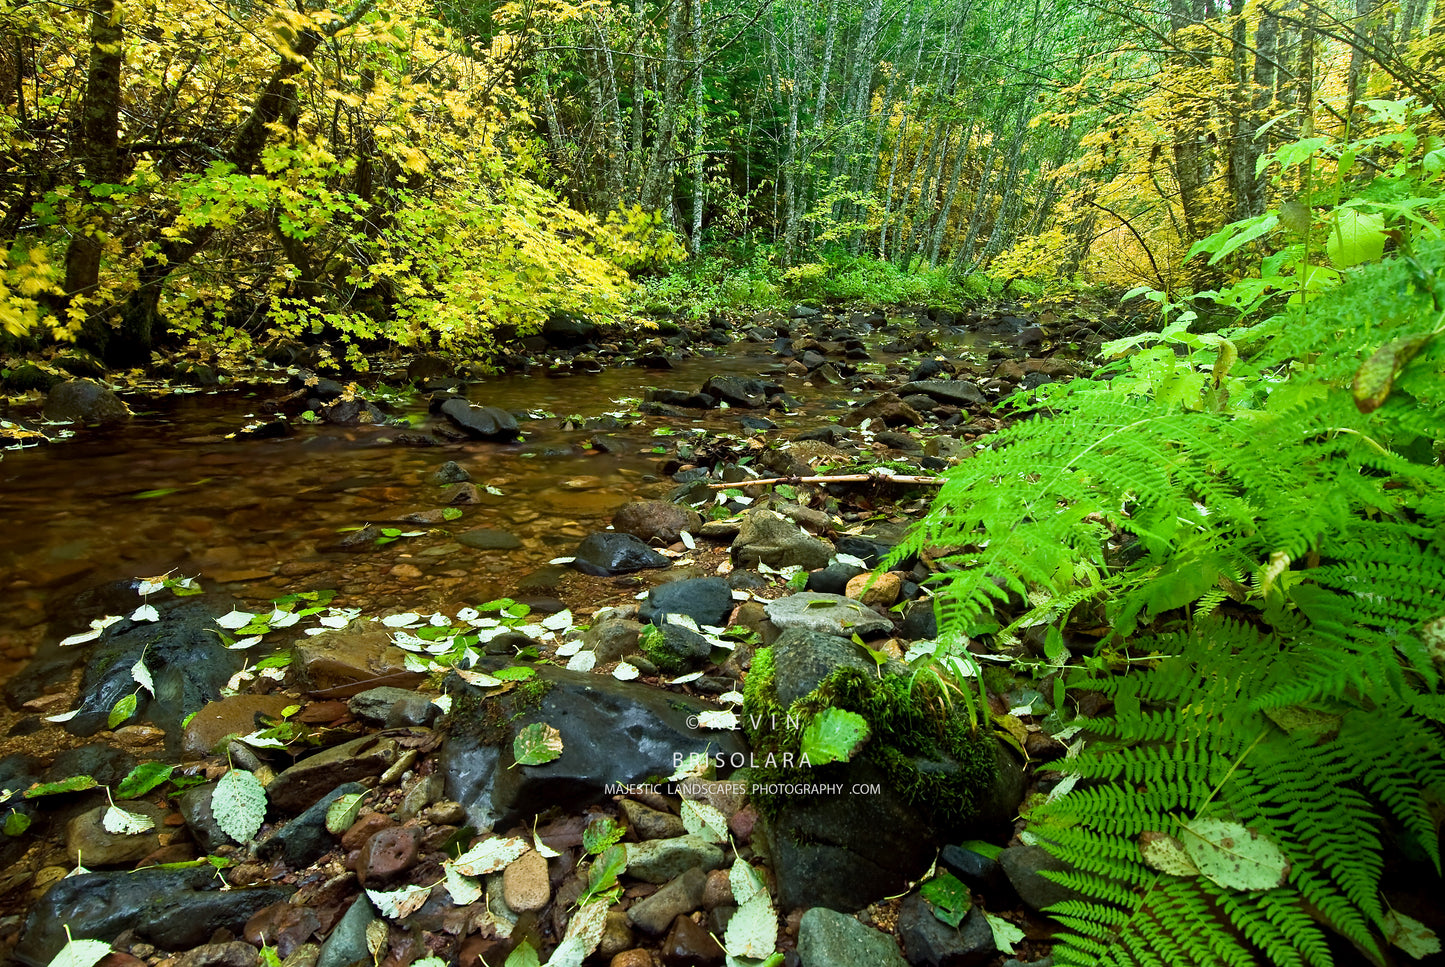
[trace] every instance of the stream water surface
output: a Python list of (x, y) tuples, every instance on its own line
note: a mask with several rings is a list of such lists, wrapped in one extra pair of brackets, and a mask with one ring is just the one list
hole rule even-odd
[[(63, 443), (4, 452), (0, 464), (0, 624), (0, 680), (16, 673), (74, 591), (104, 582), (177, 570), (253, 603), (294, 591), (334, 587), (342, 604), (370, 609), (398, 604), (421, 607), (481, 601), (513, 592), (524, 578), (570, 550), (629, 500), (664, 495), (672, 484), (660, 472), (665, 433), (697, 427), (742, 434), (741, 417), (761, 413), (741, 410), (692, 411), (687, 418), (621, 416), (627, 426), (605, 432), (607, 452), (588, 445), (598, 433), (566, 422), (630, 410), (649, 385), (693, 391), (714, 375), (760, 376), (781, 382), (801, 404), (794, 414), (772, 414), (778, 439), (836, 419), (842, 399), (858, 394), (848, 388), (783, 376), (784, 363), (767, 344), (738, 342), (711, 355), (679, 358), (671, 371), (621, 367), (554, 378), (543, 375), (506, 374), (468, 385), (472, 402), (555, 416), (521, 421), (525, 439), (513, 444), (468, 442), (423, 448), (398, 444), (399, 427), (296, 424), (296, 434), (278, 439), (227, 438), (262, 415), (263, 403), (284, 394), (281, 388), (130, 399), (138, 417), (120, 428), (82, 430)], [(442, 506), (445, 490), (428, 478), (446, 459), (460, 462), (481, 489), (481, 503), (463, 507), (463, 516), (421, 536), (360, 553), (336, 548), (346, 530)], [(519, 546), (505, 550), (478, 550), (457, 542), (455, 536), (478, 528), (515, 535)], [(425, 399), (413, 397), (395, 412), (424, 431), (429, 421)], [(874, 365), (898, 359), (878, 352)]]

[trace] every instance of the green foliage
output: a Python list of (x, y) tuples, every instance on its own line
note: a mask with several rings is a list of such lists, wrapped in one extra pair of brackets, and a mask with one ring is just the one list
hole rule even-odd
[[(1438, 638), (1445, 588), (1445, 312), (1436, 274), (1445, 266), (1445, 243), (1419, 239), (1394, 258), (1353, 266), (1342, 283), (1228, 334), (1196, 335), (1182, 315), (1160, 333), (1113, 346), (1132, 353), (1100, 376), (1012, 401), (1027, 418), (995, 437), (995, 446), (952, 470), (927, 519), (895, 553), (943, 548), (936, 600), (946, 632), (1016, 615), (1001, 634), (1044, 623), (1108, 629), (1097, 659), (1067, 674), (1067, 694), (1091, 689), (1112, 699), (1113, 714), (1081, 723), (1095, 739), (1068, 766), (1078, 785), (1033, 809), (1027, 835), (1072, 865), (1059, 879), (1080, 895), (1050, 910), (1068, 930), (1054, 950), (1060, 964), (1245, 964), (1329, 964), (1326, 930), (1340, 934), (1379, 964), (1392, 937), (1409, 933), (1380, 900), (1386, 850), (1440, 864), (1434, 807), (1445, 795), (1445, 720)], [(1263, 847), (1262, 858), (1236, 864), (1240, 828)], [(1133, 657), (1124, 676), (1109, 670), (1122, 648)], [(1202, 848), (1205, 841), (1222, 843), (1228, 864)], [(1277, 848), (1288, 867), (1267, 858)]]
[(967, 298), (966, 292), (949, 269), (940, 267), (901, 268), (895, 264), (865, 256), (850, 254), (840, 249), (829, 249), (822, 253), (820, 261), (800, 265), (783, 272), (783, 289), (791, 300), (807, 300), (847, 305), (872, 305), (876, 306), (912, 304), (956, 306)]
[(583, 847), (589, 855), (600, 855), (606, 851), (621, 840), (626, 831), (623, 827), (608, 817), (601, 817), (591, 822), (583, 831)]

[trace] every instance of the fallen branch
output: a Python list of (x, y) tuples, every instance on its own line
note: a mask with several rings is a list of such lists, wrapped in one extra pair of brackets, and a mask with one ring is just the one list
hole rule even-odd
[(852, 483), (883, 482), (910, 485), (941, 486), (945, 482), (943, 478), (929, 476), (897, 475), (881, 473), (859, 473), (855, 474), (818, 476), (796, 476), (765, 478), (728, 483), (716, 483), (707, 485), (708, 489), (719, 490), (764, 485), (815, 483)]

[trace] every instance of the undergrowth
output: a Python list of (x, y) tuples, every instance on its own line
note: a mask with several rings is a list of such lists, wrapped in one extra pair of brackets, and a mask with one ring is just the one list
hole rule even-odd
[[(1388, 963), (1391, 944), (1416, 955), (1439, 948), (1429, 929), (1390, 909), (1381, 888), (1386, 863), (1415, 863), (1439, 877), (1439, 806), (1445, 799), (1445, 475), (1440, 459), (1445, 440), (1445, 241), (1425, 241), (1398, 256), (1358, 267), (1346, 283), (1223, 334), (1197, 335), (1181, 324), (1105, 348), (1132, 353), (1100, 376), (1011, 401), (1022, 417), (986, 450), (949, 472), (929, 515), (895, 553), (895, 559), (927, 549), (941, 566), (936, 599), (946, 633), (986, 628), (999, 612), (1017, 616), (1001, 635), (1049, 624), (1053, 640), (1097, 638), (1097, 653), (1080, 668), (1055, 649), (1062, 698), (1086, 688), (1111, 700), (1111, 713), (1079, 722), (1089, 740), (1064, 764), (1065, 783), (1029, 813), (1027, 837), (1065, 861), (1072, 871), (1058, 876), (1078, 897), (1049, 909), (1065, 929), (1054, 950), (1059, 965), (1331, 964), (1335, 934), (1376, 964)], [(1163, 841), (1185, 848), (1206, 819), (1270, 844), (1285, 860), (1274, 872), (1243, 882), (1156, 858), (1146, 848)]]

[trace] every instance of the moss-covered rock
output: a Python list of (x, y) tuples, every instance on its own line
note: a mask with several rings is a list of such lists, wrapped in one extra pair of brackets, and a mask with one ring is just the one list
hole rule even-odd
[[(1019, 790), (1013, 766), (987, 727), (974, 727), (961, 698), (929, 675), (914, 675), (898, 662), (881, 671), (849, 640), (790, 628), (769, 648), (758, 651), (744, 685), (744, 726), (753, 749), (753, 800), (766, 820), (784, 907), (821, 905), (849, 911), (902, 888), (927, 868), (938, 842), (1008, 819), (1017, 803), (1005, 802)], [(852, 711), (868, 721), (870, 736), (850, 761), (816, 765), (807, 760), (802, 736), (815, 717), (830, 707)]]

